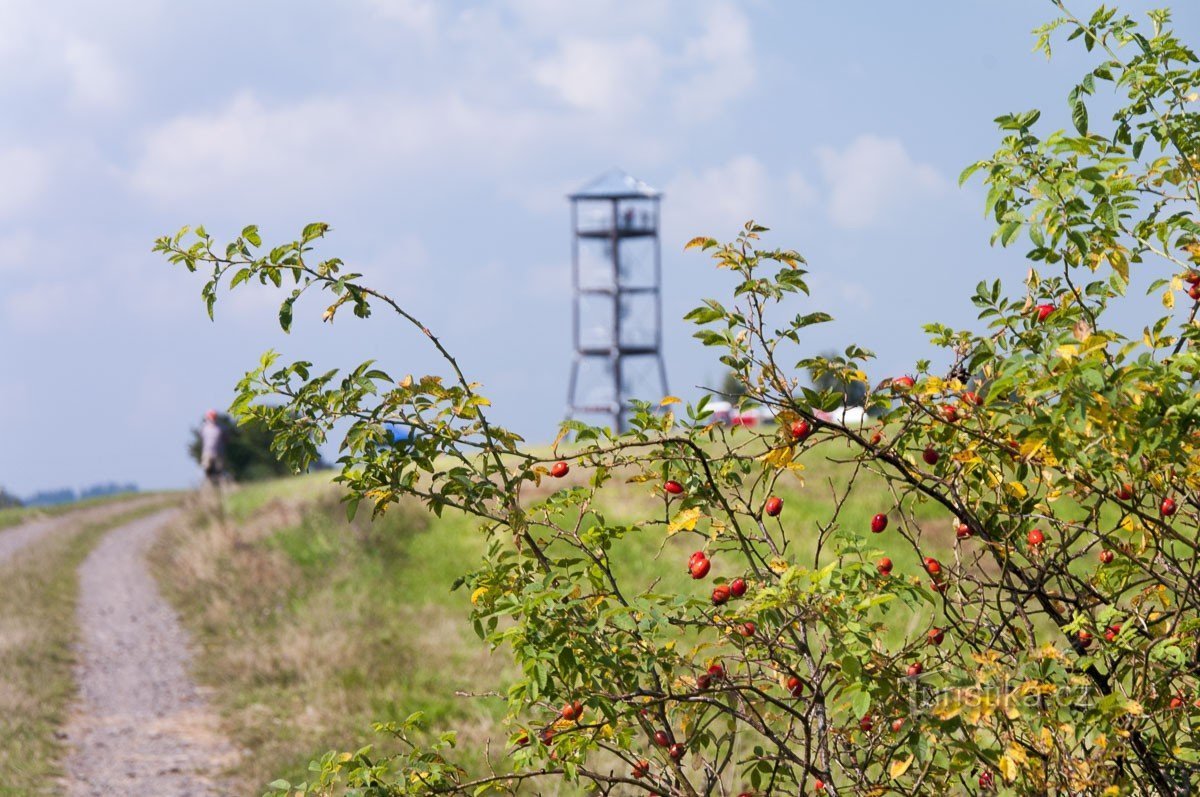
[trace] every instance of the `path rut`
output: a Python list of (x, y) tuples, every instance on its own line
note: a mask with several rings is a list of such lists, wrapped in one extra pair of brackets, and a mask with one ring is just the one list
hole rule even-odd
[(178, 510), (166, 510), (121, 526), (108, 533), (80, 567), (80, 599), (77, 615), (81, 630), (77, 679), (81, 695), (65, 731), (72, 750), (66, 763), (65, 793), (71, 797), (214, 797), (231, 793), (214, 778), (236, 755), (219, 730), (217, 719), (188, 673), (189, 639), (174, 612), (159, 593), (144, 556), (160, 529), (177, 515)]

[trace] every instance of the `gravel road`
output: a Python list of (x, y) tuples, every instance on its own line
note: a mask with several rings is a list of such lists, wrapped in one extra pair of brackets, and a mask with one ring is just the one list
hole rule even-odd
[(100, 522), (156, 499), (152, 498), (143, 498), (104, 504), (98, 506), (34, 520), (0, 531), (0, 563), (2, 563), (30, 544), (65, 530), (77, 529), (83, 525)]
[(236, 753), (219, 732), (217, 719), (188, 673), (189, 640), (173, 611), (160, 594), (145, 562), (145, 554), (160, 529), (177, 515), (177, 510), (167, 510), (135, 521), (109, 532), (80, 567), (80, 601), (77, 613), (81, 636), (76, 674), (81, 694), (65, 730), (71, 751), (67, 761), (64, 793), (72, 797), (119, 795), (123, 797), (212, 797), (229, 794), (214, 778)]

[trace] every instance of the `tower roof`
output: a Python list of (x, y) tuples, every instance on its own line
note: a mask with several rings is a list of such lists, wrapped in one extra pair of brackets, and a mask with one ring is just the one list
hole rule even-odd
[(612, 169), (588, 183), (570, 196), (569, 199), (616, 199), (657, 198), (661, 196), (661, 192), (644, 182), (619, 169)]

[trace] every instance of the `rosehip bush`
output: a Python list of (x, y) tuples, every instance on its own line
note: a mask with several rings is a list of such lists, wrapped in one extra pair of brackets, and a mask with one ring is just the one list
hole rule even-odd
[[(1189, 794), (1197, 784), (1200, 689), (1200, 502), (1200, 328), (1199, 119), (1197, 57), (1170, 32), (1166, 12), (1153, 12), (1146, 27), (1103, 7), (1086, 20), (1067, 13), (1037, 32), (1046, 55), (1056, 34), (1083, 45), (1095, 64), (1068, 96), (1072, 130), (1042, 133), (1037, 111), (1002, 115), (1000, 149), (963, 173), (983, 179), (998, 244), (1029, 242), (1024, 282), (982, 281), (973, 297), (980, 323), (965, 331), (930, 323), (933, 352), (907, 373), (868, 381), (869, 351), (852, 345), (840, 357), (802, 358), (806, 328), (830, 319), (810, 305), (801, 255), (761, 246), (763, 227), (750, 223), (734, 242), (691, 241), (738, 281), (731, 300), (706, 302), (687, 317), (745, 388), (747, 401), (773, 410), (779, 425), (733, 431), (714, 423), (705, 398), (691, 406), (637, 404), (628, 433), (567, 422), (553, 451), (536, 455), (489, 417), (489, 403), (430, 329), (337, 260), (313, 254), (328, 227), (312, 224), (292, 243), (265, 249), (254, 226), (220, 249), (203, 228), (158, 240), (172, 263), (210, 274), (203, 292), (211, 315), (220, 287), (255, 282), (294, 286), (278, 316), (285, 330), (305, 293), (331, 296), (324, 318), (388, 308), (423, 333), (446, 360), (446, 375), (396, 379), (370, 361), (341, 374), (269, 355), (240, 382), (233, 412), (272, 428), (279, 454), (302, 469), (337, 427), (350, 512), (364, 501), (378, 514), (405, 496), (480, 518), (488, 555), (460, 581), (471, 593), (474, 629), (484, 641), (512, 656), (521, 675), (507, 687), (507, 745), (484, 772), (468, 772), (456, 762), (453, 733), (431, 738), (415, 718), (378, 727), (393, 739), (382, 748), (326, 755), (305, 784), (273, 783), (279, 793), (442, 794), (558, 790), (564, 781), (602, 793), (745, 794)], [(629, 582), (614, 565), (614, 552), (645, 535), (668, 538), (695, 582), (679, 592)], [(820, 521), (788, 524), (803, 491), (784, 505), (777, 496), (808, 453), (841, 462), (827, 486), (835, 498)], [(841, 395), (805, 387), (795, 373), (868, 384), (867, 406), (881, 417), (856, 426), (821, 419)], [(627, 523), (613, 519), (604, 498), (620, 481), (657, 497), (664, 511)], [(866, 524), (845, 521), (868, 479), (889, 504), (858, 509)], [(1088, 117), (1100, 93), (1113, 115), (1101, 127)], [(396, 422), (418, 434), (398, 448), (387, 431)]]

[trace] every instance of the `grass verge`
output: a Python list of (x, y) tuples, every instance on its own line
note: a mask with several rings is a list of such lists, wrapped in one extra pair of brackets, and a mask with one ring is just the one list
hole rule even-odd
[(482, 552), (482, 542), (468, 519), (448, 517), (434, 520), (420, 506), (397, 506), (373, 524), (362, 517), (350, 524), (328, 480), (313, 477), (245, 488), (231, 495), (224, 526), (210, 513), (196, 510), (165, 531), (151, 552), (151, 565), (196, 643), (195, 677), (214, 689), (214, 702), (234, 743), (247, 751), (228, 773), (237, 794), (257, 794), (275, 777), (303, 778), (308, 761), (333, 748), (347, 749), (383, 741), (371, 731), (371, 722), (402, 719), (420, 708), (436, 727), (458, 727), (463, 749), (482, 749), (503, 709), (501, 702), (458, 698), (455, 691), (478, 691), (499, 684), (506, 664), (492, 659), (465, 621), (470, 601), (464, 590), (452, 594), (448, 587)]
[(73, 674), (74, 648), (78, 635), (75, 614), (78, 595), (77, 568), (108, 530), (163, 508), (164, 503), (156, 503), (32, 544), (0, 568), (0, 795), (51, 795), (60, 793), (56, 783), (63, 752), (63, 744), (56, 736), (76, 692)]

